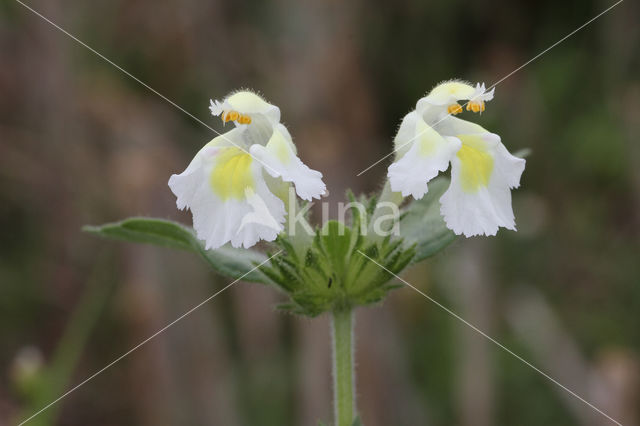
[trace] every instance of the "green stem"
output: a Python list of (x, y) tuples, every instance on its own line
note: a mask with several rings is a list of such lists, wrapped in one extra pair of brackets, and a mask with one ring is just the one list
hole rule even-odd
[(353, 360), (353, 342), (352, 338), (353, 324), (353, 311), (347, 307), (347, 309), (335, 310), (332, 315), (333, 339), (333, 365), (335, 420), (335, 426), (350, 426), (353, 424), (355, 407), (354, 400), (355, 390)]

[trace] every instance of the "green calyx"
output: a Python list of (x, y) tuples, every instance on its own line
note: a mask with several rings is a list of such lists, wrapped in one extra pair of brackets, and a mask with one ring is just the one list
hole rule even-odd
[(279, 309), (301, 315), (314, 317), (324, 312), (346, 309), (380, 302), (390, 290), (399, 286), (388, 282), (409, 264), (414, 257), (416, 244), (406, 244), (403, 238), (391, 235), (383, 237), (372, 234), (367, 219), (371, 217), (377, 203), (374, 198), (368, 202), (366, 211), (361, 211), (356, 208), (351, 209), (351, 223), (347, 225), (337, 221), (327, 221), (324, 226), (318, 228), (309, 246), (296, 252), (291, 236), (279, 236), (276, 243), (282, 251), (280, 255), (273, 257), (268, 264), (262, 265), (259, 269), (289, 296), (289, 302), (279, 305)]

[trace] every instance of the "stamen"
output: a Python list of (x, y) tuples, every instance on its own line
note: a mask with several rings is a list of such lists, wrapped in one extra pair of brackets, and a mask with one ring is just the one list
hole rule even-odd
[(461, 113), (463, 111), (462, 106), (458, 105), (460, 104), (455, 103), (448, 106), (447, 109), (448, 113), (454, 115)]
[(467, 111), (471, 111), (475, 113), (482, 112), (485, 110), (485, 102), (483, 101), (469, 101), (466, 107)]
[(224, 123), (231, 121), (236, 121), (240, 124), (250, 124), (252, 120), (249, 115), (242, 114), (234, 110), (227, 111), (222, 111), (221, 118)]
[(232, 110), (230, 111), (224, 111), (221, 116), (222, 121), (225, 123), (229, 121), (233, 121), (237, 120), (240, 115), (237, 111)]

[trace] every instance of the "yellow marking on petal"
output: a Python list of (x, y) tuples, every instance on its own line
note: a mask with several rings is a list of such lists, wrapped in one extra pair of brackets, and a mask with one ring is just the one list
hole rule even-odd
[(462, 106), (456, 103), (454, 104), (452, 104), (447, 107), (447, 112), (452, 115), (455, 115), (460, 113), (463, 111)]
[(416, 130), (416, 134), (420, 136), (418, 136), (419, 149), (418, 153), (422, 156), (428, 156), (433, 154), (436, 150), (437, 145), (443, 142), (442, 136), (431, 127), (427, 124), (421, 119), (417, 122)]
[(485, 102), (483, 101), (469, 101), (466, 107), (467, 111), (473, 111), (474, 113), (483, 112), (485, 109)]
[(476, 192), (482, 187), (487, 187), (494, 167), (494, 160), (487, 150), (487, 146), (486, 142), (477, 136), (459, 135), (458, 137), (462, 142), (462, 146), (456, 155), (461, 160), (460, 181), (463, 190), (467, 192)]
[(266, 146), (267, 150), (271, 151), (280, 161), (284, 165), (289, 164), (291, 160), (291, 156), (289, 142), (285, 138), (280, 132), (276, 130), (268, 142)]
[(454, 80), (442, 83), (434, 88), (429, 95), (437, 97), (444, 96), (453, 96), (457, 99), (466, 99), (472, 95), (475, 91), (474, 87), (464, 82)]
[(233, 199), (245, 199), (245, 189), (248, 188), (252, 190), (255, 186), (251, 168), (252, 158), (249, 154), (236, 147), (225, 148), (218, 156), (216, 164), (211, 173), (209, 181), (211, 187), (214, 191), (222, 200)]

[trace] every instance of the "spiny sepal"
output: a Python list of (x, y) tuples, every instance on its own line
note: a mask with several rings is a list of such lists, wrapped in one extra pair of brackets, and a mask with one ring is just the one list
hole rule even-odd
[[(279, 310), (306, 316), (314, 317), (324, 312), (342, 308), (368, 305), (381, 302), (391, 290), (400, 286), (388, 283), (410, 263), (415, 254), (415, 244), (405, 244), (402, 238), (395, 236), (382, 237), (368, 234), (367, 219), (375, 209), (376, 200), (368, 200), (366, 211), (351, 209), (351, 221), (349, 225), (334, 221), (328, 221), (323, 227), (318, 228), (309, 246), (302, 251), (303, 257), (296, 254), (292, 237), (280, 235), (275, 243), (283, 251), (260, 269), (290, 298), (287, 302), (277, 306)], [(352, 194), (348, 194), (350, 199), (354, 198)]]

